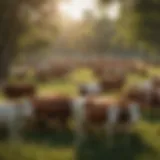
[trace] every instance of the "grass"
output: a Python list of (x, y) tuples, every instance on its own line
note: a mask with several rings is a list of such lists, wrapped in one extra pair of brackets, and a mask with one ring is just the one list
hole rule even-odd
[(43, 145), (43, 146), (35, 144), (27, 144), (29, 143), (21, 144), (17, 144), (13, 146), (11, 146), (7, 144), (3, 143), (0, 147), (0, 159), (3, 160), (46, 160), (44, 159), (51, 160), (64, 160), (64, 158), (67, 160), (71, 160), (72, 158), (72, 152), (73, 152), (71, 148), (53, 148)]
[[(77, 153), (78, 157), (77, 159), (84, 160), (101, 160), (106, 159), (117, 160), (160, 160), (160, 121), (152, 121), (146, 118), (136, 126), (131, 137), (131, 141), (129, 146), (127, 145), (126, 140), (124, 136), (115, 136), (116, 140), (113, 144), (112, 148), (108, 147), (107, 142), (103, 135), (98, 134), (97, 136), (90, 135), (81, 145)], [(43, 133), (37, 132), (28, 137), (23, 143), (12, 146), (5, 142), (1, 142), (0, 147), (0, 160), (55, 160), (70, 160), (75, 159), (74, 156), (75, 151), (73, 145), (73, 136), (72, 132), (68, 131), (63, 132), (59, 131), (56, 131), (51, 133)], [(55, 93), (64, 93), (72, 95), (76, 95), (77, 91), (75, 85), (82, 82), (88, 82), (93, 80), (93, 75), (89, 70), (83, 69), (85, 70), (76, 71), (67, 77), (66, 76), (66, 80), (61, 80), (51, 81), (50, 83), (42, 84), (38, 84), (38, 95), (51, 95)], [(136, 75), (130, 75), (128, 78), (128, 82), (126, 86), (139, 82), (145, 79)], [(150, 71), (154, 74), (158, 73), (158, 69)], [(116, 95), (118, 93), (112, 93), (112, 95)], [(3, 95), (0, 95), (3, 100), (4, 99)]]
[[(158, 132), (159, 127), (160, 127), (158, 123), (142, 121), (135, 127), (133, 132), (130, 136), (130, 144), (128, 144), (126, 139), (127, 135), (120, 135), (115, 137), (115, 141), (110, 148), (107, 143), (109, 139), (105, 139), (103, 135), (95, 135), (97, 136), (89, 135), (84, 141), (79, 148), (78, 152), (75, 152), (75, 150), (72, 143), (73, 139), (71, 138), (69, 143), (66, 146), (65, 142), (67, 138), (71, 134), (62, 133), (60, 132), (56, 134), (51, 135), (47, 135), (46, 138), (49, 138), (47, 142), (44, 136), (40, 138), (43, 138), (43, 142), (34, 141), (30, 142), (30, 141), (12, 146), (6, 143), (2, 143), (0, 146), (0, 158), (3, 160), (22, 160), (20, 159), (27, 160), (42, 160), (46, 159), (51, 160), (73, 160), (75, 153), (78, 155), (78, 159), (83, 160), (100, 160), (98, 159), (104, 160), (108, 159), (129, 160), (159, 160), (160, 156), (160, 136)], [(50, 145), (51, 140), (54, 142)]]
[(66, 94), (73, 95), (77, 94), (76, 85), (75, 87), (72, 83), (63, 81), (54, 82), (55, 81), (51, 82), (48, 84), (41, 85), (41, 83), (38, 88), (39, 88), (38, 90), (38, 94), (41, 95), (51, 95), (55, 93), (61, 93)]

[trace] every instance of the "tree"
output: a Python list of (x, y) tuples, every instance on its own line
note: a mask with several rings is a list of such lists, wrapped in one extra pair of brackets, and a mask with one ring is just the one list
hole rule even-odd
[(21, 26), (18, 17), (17, 18), (19, 8), (21, 3), (21, 0), (15, 0), (13, 1), (7, 0), (0, 2), (0, 82), (6, 78), (8, 73), (8, 70), (12, 60), (16, 53), (16, 39), (18, 38), (21, 28)]
[(83, 19), (80, 21), (70, 21), (70, 23), (67, 23), (67, 28), (65, 25), (64, 29), (65, 28), (63, 32), (60, 36), (59, 42), (60, 43), (55, 46), (61, 46), (58, 48), (62, 49), (62, 45), (65, 50), (77, 52), (88, 53), (86, 54), (93, 53), (103, 53), (107, 51), (111, 48), (112, 44), (113, 37), (115, 34), (115, 28), (113, 23), (106, 17), (102, 15), (101, 17), (96, 17), (92, 11), (90, 10), (85, 10), (83, 15)]
[[(135, 1), (134, 10), (134, 14), (133, 12), (135, 18), (134, 22), (135, 30), (136, 28), (135, 40), (140, 40), (138, 41), (143, 43), (141, 44), (148, 48), (151, 48), (153, 51), (158, 52), (160, 49), (159, 42), (160, 44), (160, 29), (159, 31), (160, 25), (160, 0), (140, 0), (136, 2)], [(132, 31), (133, 33), (133, 30)]]
[[(160, 49), (159, 45), (160, 41), (160, 29), (159, 31), (160, 25), (160, 0), (118, 0), (121, 4), (121, 13), (120, 18), (117, 23), (118, 29), (120, 35), (126, 43), (131, 44), (136, 44), (140, 47), (142, 48), (149, 49), (158, 53), (159, 49)], [(101, 6), (105, 4), (112, 2), (116, 0), (97, 0), (99, 1)]]
[[(25, 12), (24, 17), (28, 17), (26, 21), (25, 19), (25, 30), (21, 36), (20, 40), (19, 41), (19, 48), (22, 50), (30, 50), (39, 49), (44, 46), (49, 45), (47, 44), (53, 43), (56, 37), (58, 32), (58, 28), (60, 27), (60, 22), (59, 13), (57, 7), (59, 1), (60, 3), (60, 0), (51, 0), (53, 1), (47, 0), (43, 0), (43, 4), (42, 1), (40, 6), (40, 4), (35, 6), (35, 5), (32, 4), (28, 5), (28, 7), (26, 13)], [(24, 14), (24, 9), (23, 12)]]
[[(8, 75), (9, 71), (9, 69), (12, 63), (18, 52), (19, 46), (19, 38), (23, 35), (24, 37), (23, 33), (27, 33), (32, 24), (33, 24), (34, 28), (36, 26), (40, 26), (41, 30), (45, 28), (45, 24), (49, 17), (47, 17), (48, 13), (45, 9), (46, 5), (49, 0), (6, 0), (0, 2), (0, 83), (6, 79)], [(42, 13), (40, 18), (37, 19), (40, 21), (35, 21), (35, 23), (29, 23), (26, 11), (36, 11), (37, 13), (42, 11), (44, 13)], [(50, 1), (50, 3), (54, 3), (58, 1), (58, 0), (57, 1), (53, 0), (55, 1)], [(41, 38), (37, 37), (37, 40)], [(42, 21), (42, 17), (43, 19), (43, 24)], [(31, 40), (33, 37), (29, 39)], [(49, 24), (48, 27), (50, 27)], [(27, 8), (26, 10), (24, 9)]]
[(113, 43), (111, 42), (113, 42), (113, 38), (115, 35), (115, 29), (114, 25), (108, 18), (103, 16), (99, 20), (98, 18), (93, 28), (93, 32), (94, 36), (93, 34), (94, 39), (92, 41), (93, 44), (92, 45), (93, 49), (96, 50), (97, 53), (104, 53), (109, 50), (111, 49)]

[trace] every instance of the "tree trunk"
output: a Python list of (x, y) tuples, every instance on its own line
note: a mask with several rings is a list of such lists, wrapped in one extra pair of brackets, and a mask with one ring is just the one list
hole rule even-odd
[(20, 23), (19, 24), (18, 13), (17, 15), (20, 3), (19, 5), (20, 0), (8, 1), (10, 0), (5, 0), (4, 2), (0, 2), (0, 83), (4, 81), (5, 81), (8, 76), (10, 66), (16, 54), (17, 50), (17, 39), (19, 35)]

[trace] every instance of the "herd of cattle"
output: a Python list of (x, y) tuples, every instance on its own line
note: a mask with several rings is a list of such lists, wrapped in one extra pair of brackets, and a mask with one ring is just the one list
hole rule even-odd
[(116, 72), (127, 75), (130, 73), (137, 73), (146, 76), (149, 74), (147, 69), (149, 65), (147, 63), (135, 61), (136, 60), (119, 60), (98, 58), (94, 59), (78, 60), (73, 59), (72, 61), (71, 57), (68, 61), (68, 59), (52, 61), (45, 63), (45, 65), (37, 66), (38, 65), (32, 66), (28, 66), (21, 68), (23, 67), (13, 69), (10, 76), (18, 78), (20, 80), (28, 77), (28, 73), (29, 75), (28, 71), (31, 70), (33, 71), (33, 74), (36, 80), (42, 82), (47, 82), (54, 79), (58, 78), (64, 78), (70, 73), (78, 68), (87, 68), (91, 69), (96, 77), (101, 78), (109, 74), (115, 73)]
[[(132, 128), (131, 126), (140, 120), (144, 112), (149, 110), (151, 115), (155, 113), (160, 115), (160, 77), (152, 77), (141, 83), (133, 85), (126, 91), (122, 91), (121, 90), (126, 82), (128, 73), (136, 73), (142, 76), (146, 76), (149, 74), (146, 65), (137, 65), (131, 61), (114, 61), (102, 59), (98, 61), (90, 61), (71, 63), (67, 61), (59, 64), (60, 65), (51, 65), (52, 67), (43, 70), (41, 69), (37, 70), (35, 75), (40, 80), (45, 81), (56, 77), (61, 78), (76, 68), (83, 67), (87, 67), (92, 69), (94, 74), (98, 80), (97, 82), (85, 84), (78, 86), (79, 96), (72, 97), (72, 96), (61, 94), (57, 94), (50, 96), (37, 96), (37, 89), (35, 85), (22, 83), (12, 84), (5, 84), (2, 88), (2, 92), (9, 101), (0, 105), (0, 127), (6, 126), (13, 138), (23, 127), (23, 130), (45, 129), (54, 128), (58, 126), (62, 128), (68, 128), (68, 124), (71, 118), (75, 123), (75, 128), (78, 134), (83, 134), (82, 132), (87, 130), (91, 126), (106, 126), (108, 133), (119, 130), (116, 126), (121, 126), (120, 130), (128, 131)], [(122, 92), (119, 97), (115, 98), (110, 96), (102, 96), (102, 94), (114, 89), (119, 90)], [(25, 73), (18, 75), (21, 79), (25, 77)]]

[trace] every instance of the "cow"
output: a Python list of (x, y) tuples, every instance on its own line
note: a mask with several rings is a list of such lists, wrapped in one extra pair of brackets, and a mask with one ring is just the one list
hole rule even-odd
[[(71, 97), (67, 95), (60, 95), (56, 94), (58, 95), (46, 96), (42, 97), (38, 97), (36, 96), (30, 99), (30, 102), (32, 106), (34, 109), (34, 120), (32, 121), (33, 125), (31, 125), (35, 128), (44, 129), (46, 129), (48, 125), (55, 122), (56, 120), (60, 125), (57, 127), (61, 127), (66, 128), (67, 126), (67, 121), (69, 117), (70, 111), (70, 105)], [(52, 126), (52, 130), (54, 126)]]
[(151, 110), (150, 111), (152, 115), (150, 116), (154, 116), (154, 117), (159, 119), (160, 117), (160, 87), (155, 89), (152, 91), (151, 103), (150, 101), (151, 106)]
[(110, 76), (112, 77), (107, 77), (106, 79), (106, 77), (101, 79), (97, 82), (92, 82), (87, 84), (83, 84), (79, 85), (79, 89), (78, 89), (81, 96), (92, 95), (98, 95), (102, 93), (117, 89), (122, 89), (123, 85), (124, 86), (126, 79), (124, 76), (119, 77), (113, 76), (115, 77)]
[(67, 75), (71, 69), (68, 64), (68, 67), (67, 65), (65, 66), (66, 65), (62, 65), (60, 66), (52, 66), (51, 71), (51, 77), (54, 79), (61, 78), (65, 78), (66, 74)]
[(9, 138), (11, 141), (12, 142), (21, 138), (21, 132), (25, 126), (27, 122), (33, 115), (33, 108), (31, 106), (30, 101), (26, 100), (22, 100), (24, 101), (16, 103), (11, 102), (7, 102), (0, 104), (0, 126), (1, 128), (5, 128), (7, 129), (9, 134)]
[[(75, 130), (77, 135), (81, 137), (85, 137), (84, 123), (87, 129), (89, 125), (93, 125), (100, 126), (104, 125), (106, 126), (106, 130), (109, 135), (112, 135), (115, 131), (116, 124), (117, 125), (122, 124), (122, 126), (128, 126), (124, 128), (126, 128), (132, 125), (127, 125), (136, 122), (138, 118), (138, 114), (136, 108), (139, 108), (133, 103), (126, 103), (114, 102), (114, 100), (109, 98), (104, 100), (100, 100), (93, 96), (94, 97), (70, 97), (66, 95), (53, 95), (55, 96), (47, 97), (37, 97), (31, 98), (26, 101), (26, 106), (22, 105), (21, 109), (18, 110), (20, 111), (24, 111), (20, 113), (20, 115), (24, 115), (30, 116), (30, 118), (31, 119), (26, 122), (31, 123), (33, 123), (33, 128), (35, 123), (39, 128), (43, 126), (38, 126), (38, 124), (42, 122), (46, 123), (58, 119), (60, 123), (63, 128), (67, 126), (67, 121), (68, 123), (69, 118), (74, 118), (73, 119), (75, 123)], [(13, 105), (12, 108), (14, 114), (16, 110), (16, 109)]]
[(7, 98), (12, 99), (16, 99), (26, 97), (33, 97), (36, 93), (36, 88), (34, 84), (24, 83), (10, 84), (6, 83), (8, 84), (3, 85), (2, 90), (3, 93)]
[(160, 76), (154, 76), (154, 78), (153, 76), (151, 80), (155, 88), (159, 88), (160, 86)]
[(82, 142), (85, 136), (85, 131), (84, 127), (88, 124), (92, 124), (96, 125), (96, 124), (100, 125), (105, 124), (107, 133), (107, 135), (112, 136), (113, 136), (115, 132), (120, 131), (130, 132), (131, 126), (137, 122), (140, 118), (140, 110), (139, 106), (135, 102), (131, 101), (130, 102), (120, 101), (116, 103), (112, 101), (98, 101), (93, 99), (89, 101), (88, 102), (86, 97), (76, 98), (73, 104), (73, 117), (75, 121), (76, 125), (77, 140), (76, 145), (79, 145), (80, 142)]
[(51, 80), (51, 74), (52, 76), (50, 68), (37, 68), (35, 71), (35, 77), (38, 81), (43, 82), (49, 82), (47, 81)]
[(159, 89), (157, 81), (152, 80), (154, 79), (151, 79), (147, 80), (141, 83), (134, 85), (130, 88), (129, 89), (127, 92), (126, 97), (127, 97), (135, 101), (141, 105), (142, 107), (143, 105), (143, 112), (148, 112), (151, 117), (154, 111), (155, 109), (156, 111), (155, 111), (156, 113), (158, 109), (160, 105), (159, 101), (160, 101), (159, 93)]
[(113, 76), (115, 75), (111, 76), (113, 75), (109, 76), (108, 74), (108, 76), (103, 78), (98, 81), (100, 81), (100, 85), (101, 87), (104, 91), (104, 92), (117, 89), (121, 89), (124, 85), (126, 81), (126, 77), (122, 74), (123, 75), (117, 75)]

